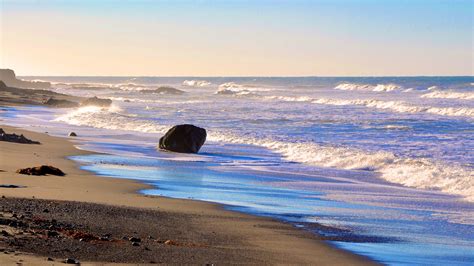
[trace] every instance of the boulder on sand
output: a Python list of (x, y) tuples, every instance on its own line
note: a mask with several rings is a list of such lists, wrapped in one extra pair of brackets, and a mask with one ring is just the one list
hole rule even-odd
[(95, 96), (90, 98), (89, 98), (81, 102), (81, 106), (95, 106), (104, 107), (108, 107), (112, 104), (112, 100), (108, 99), (102, 99)]
[(75, 137), (78, 135), (74, 132), (71, 132), (67, 135), (71, 137)]
[(40, 165), (42, 166), (28, 168), (20, 169), (17, 170), (16, 173), (28, 175), (44, 175), (48, 174), (60, 176), (64, 176), (66, 174), (59, 169), (55, 167), (46, 165)]
[(159, 141), (159, 148), (166, 150), (183, 153), (197, 153), (206, 140), (207, 134), (205, 129), (188, 124), (173, 126)]

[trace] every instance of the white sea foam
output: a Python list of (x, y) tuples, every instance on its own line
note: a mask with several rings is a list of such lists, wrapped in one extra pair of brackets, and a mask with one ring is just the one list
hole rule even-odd
[(149, 133), (162, 133), (166, 132), (167, 127), (164, 127), (150, 121), (139, 119), (127, 114), (123, 114), (121, 109), (113, 104), (112, 106), (107, 108), (94, 106), (82, 107), (60, 116), (55, 119), (55, 121), (64, 122), (68, 124), (80, 126), (89, 126), (99, 128), (117, 130), (125, 130)]
[(236, 95), (248, 95), (255, 94), (255, 92), (259, 92), (268, 91), (272, 90), (270, 88), (266, 88), (250, 85), (246, 85), (238, 84), (233, 82), (230, 82), (219, 85), (218, 89), (215, 94)]
[(420, 106), (413, 105), (403, 101), (387, 101), (372, 99), (349, 99), (351, 100), (341, 99), (315, 98), (303, 96), (298, 97), (280, 96), (270, 96), (265, 99), (273, 99), (292, 102), (305, 102), (328, 105), (338, 106), (355, 105), (364, 106), (370, 108), (380, 109), (403, 113), (428, 113), (446, 116), (459, 116), (474, 117), (474, 108), (464, 107), (442, 107)]
[(343, 83), (338, 85), (333, 89), (344, 90), (372, 90), (373, 88), (373, 86), (369, 84), (365, 84), (347, 83)]
[(159, 100), (154, 100), (138, 98), (126, 97), (118, 97), (108, 96), (110, 97), (105, 97), (111, 100), (119, 101), (124, 102), (128, 102), (126, 101), (133, 102), (150, 103), (159, 102)]
[(379, 84), (373, 88), (373, 91), (380, 92), (384, 91), (385, 92), (393, 91), (398, 90), (402, 90), (400, 89), (404, 88), (396, 84)]
[(196, 87), (205, 87), (211, 85), (211, 83), (207, 81), (203, 80), (185, 80), (182, 84), (183, 86)]
[[(411, 187), (440, 190), (449, 193), (461, 195), (474, 202), (474, 172), (459, 165), (449, 165), (424, 159), (417, 159), (401, 158), (389, 152), (380, 151), (376, 152), (344, 147), (323, 145), (311, 142), (291, 142), (277, 141), (267, 138), (262, 138), (245, 135), (236, 135), (229, 132), (210, 130), (208, 136), (209, 141), (256, 145), (267, 148), (281, 154), (286, 160), (323, 167), (329, 167), (352, 170), (368, 170), (378, 172), (383, 179)], [(163, 134), (171, 127), (168, 125), (160, 125), (152, 121), (125, 114), (121, 109), (115, 106), (105, 108), (90, 106), (76, 109), (55, 119), (69, 124), (116, 130), (124, 130)]]
[(344, 83), (337, 85), (334, 89), (340, 90), (361, 91), (365, 91), (384, 92), (388, 92), (397, 90), (401, 90), (403, 87), (396, 84), (391, 83), (389, 84), (380, 84), (374, 85), (368, 84), (348, 83)]
[(324, 167), (329, 167), (346, 169), (351, 170), (369, 170), (379, 172), (381, 177), (388, 181), (418, 188), (440, 190), (448, 193), (462, 195), (468, 200), (474, 201), (474, 171), (466, 169), (460, 166), (450, 166), (439, 163), (432, 162), (426, 159), (414, 159), (400, 158), (389, 152), (371, 152), (350, 148), (325, 146), (312, 143), (291, 143), (261, 139), (243, 138), (227, 134), (210, 134), (210, 140), (262, 146), (278, 152), (284, 156), (287, 160)]
[(455, 99), (470, 100), (474, 99), (474, 92), (467, 92), (447, 91), (436, 90), (422, 95), (419, 97), (426, 98), (434, 98), (451, 99)]

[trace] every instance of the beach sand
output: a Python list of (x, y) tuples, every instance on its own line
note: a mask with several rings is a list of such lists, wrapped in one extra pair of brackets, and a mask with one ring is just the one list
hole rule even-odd
[[(295, 264), (340, 265), (365, 265), (374, 263), (366, 258), (333, 248), (315, 235), (274, 220), (224, 210), (219, 204), (141, 195), (136, 192), (147, 187), (135, 181), (100, 177), (79, 169), (78, 165), (65, 157), (90, 153), (75, 148), (71, 140), (23, 130), (6, 126), (0, 126), (8, 133), (24, 134), (27, 138), (41, 142), (41, 144), (22, 144), (0, 141), (0, 184), (24, 186), (19, 188), (0, 188), (0, 209), (1, 227), (10, 236), (0, 236), (0, 265), (20, 262), (27, 264), (48, 264), (47, 257), (61, 262), (66, 258), (74, 258), (84, 262), (156, 263), (196, 263)], [(52, 165), (64, 171), (66, 176), (31, 176), (14, 173), (18, 169), (43, 164)], [(140, 237), (139, 246), (133, 246), (128, 237)], [(7, 226), (10, 221), (16, 221), (24, 226)]]

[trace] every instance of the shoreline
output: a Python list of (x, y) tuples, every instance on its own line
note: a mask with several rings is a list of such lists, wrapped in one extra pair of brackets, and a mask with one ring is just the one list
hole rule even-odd
[[(163, 211), (170, 215), (188, 215), (193, 217), (193, 226), (197, 226), (200, 232), (214, 233), (229, 240), (218, 245), (231, 250), (246, 248), (248, 263), (262, 262), (266, 263), (329, 264), (344, 264), (359, 265), (376, 264), (367, 258), (337, 248), (319, 239), (317, 235), (294, 227), (289, 224), (272, 219), (226, 210), (224, 205), (194, 200), (175, 199), (163, 197), (142, 195), (138, 192), (151, 186), (135, 181), (99, 176), (84, 170), (79, 169), (79, 164), (68, 159), (69, 156), (90, 154), (94, 153), (78, 149), (66, 138), (54, 137), (7, 126), (1, 126), (9, 133), (25, 134), (28, 138), (41, 141), (42, 145), (35, 145), (0, 142), (0, 148), (8, 153), (8, 158), (4, 158), (4, 153), (0, 154), (3, 158), (0, 167), (5, 172), (0, 172), (1, 183), (27, 186), (19, 189), (0, 188), (0, 194), (8, 198), (29, 198), (94, 203), (106, 206), (118, 206), (143, 210)], [(26, 176), (12, 173), (18, 168), (35, 166), (41, 164), (50, 164), (63, 170), (67, 175), (63, 177), (49, 176)], [(46, 263), (46, 258), (6, 254), (0, 254), (0, 261), (16, 263), (21, 257), (23, 261), (34, 258)], [(213, 261), (219, 263), (236, 263), (232, 256), (221, 254), (222, 258)], [(183, 257), (180, 261), (190, 263), (202, 263), (206, 262)], [(210, 243), (207, 253), (212, 254), (215, 247)], [(181, 221), (183, 226), (187, 226), (185, 221)], [(166, 262), (171, 263), (176, 261), (171, 260)]]

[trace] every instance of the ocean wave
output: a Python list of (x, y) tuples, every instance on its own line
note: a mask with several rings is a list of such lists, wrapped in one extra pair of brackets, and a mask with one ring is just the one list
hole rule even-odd
[(353, 105), (366, 106), (364, 107), (386, 110), (401, 113), (427, 113), (445, 116), (464, 116), (474, 118), (474, 108), (464, 107), (442, 107), (420, 106), (412, 105), (403, 101), (385, 101), (373, 99), (353, 99), (349, 100), (343, 99), (314, 98), (303, 96), (298, 97), (278, 96), (269, 96), (265, 99), (273, 99), (292, 102), (304, 102), (327, 105), (340, 106)]
[(168, 127), (158, 125), (155, 123), (126, 114), (123, 113), (121, 108), (114, 105), (107, 108), (94, 106), (80, 107), (56, 118), (54, 121), (64, 122), (71, 125), (84, 126), (88, 126), (98, 128), (116, 130), (120, 130), (135, 131), (149, 133), (165, 133)]
[(434, 98), (451, 99), (455, 99), (470, 100), (474, 99), (474, 92), (466, 92), (446, 91), (436, 90), (422, 95), (419, 97), (426, 98)]
[(383, 92), (387, 92), (404, 89), (403, 88), (403, 87), (399, 85), (391, 83), (389, 84), (380, 84), (374, 85), (368, 84), (348, 83), (342, 83), (333, 88), (339, 90), (360, 91), (366, 91)]
[(158, 100), (153, 100), (137, 98), (125, 97), (121, 97), (107, 96), (109, 97), (104, 97), (114, 101), (129, 102), (137, 102), (146, 103), (150, 103), (161, 102)]
[(381, 178), (393, 183), (396, 183), (411, 187), (426, 189), (439, 190), (447, 193), (460, 195), (471, 201), (474, 201), (474, 171), (458, 166), (449, 166), (442, 163), (433, 162), (426, 159), (421, 159), (399, 158), (392, 153), (383, 151), (373, 152), (351, 148), (326, 146), (307, 142), (295, 143), (267, 140), (269, 139), (243, 138), (229, 134), (210, 134), (209, 139), (215, 141), (219, 141), (243, 144), (250, 144), (264, 147), (282, 154), (287, 160), (322, 167), (326, 167), (353, 170), (366, 170), (378, 172)]
[(211, 82), (210, 82), (203, 80), (184, 80), (182, 84), (183, 86), (196, 87), (205, 87), (211, 85)]
[[(236, 135), (229, 131), (222, 131), (209, 129), (208, 136), (208, 141), (253, 145), (264, 147), (280, 154), (287, 160), (316, 166), (352, 170), (373, 171), (379, 173), (380, 177), (390, 182), (402, 184), (406, 186), (427, 189), (433, 189), (463, 196), (469, 200), (474, 201), (474, 171), (459, 165), (448, 165), (426, 159), (401, 158), (392, 153), (383, 151), (369, 151), (345, 147), (325, 145), (309, 142), (286, 142), (265, 137), (261, 138), (250, 135)], [(89, 106), (76, 109), (58, 117), (54, 120), (74, 125), (116, 130), (123, 130), (150, 133), (164, 134), (171, 126), (167, 125), (160, 125), (153, 121), (125, 114), (119, 107), (115, 106), (105, 108)]]
[(258, 92), (271, 91), (271, 89), (270, 88), (266, 88), (250, 85), (246, 85), (238, 84), (234, 82), (229, 82), (219, 85), (218, 89), (215, 94), (232, 95), (255, 95), (257, 91)]
[(53, 87), (66, 89), (81, 90), (97, 90), (101, 91), (101, 90), (124, 91), (131, 92), (140, 91), (155, 90), (160, 86), (154, 85), (149, 85), (133, 83), (131, 82), (114, 84), (108, 83), (100, 83), (94, 82), (92, 83), (52, 83)]

